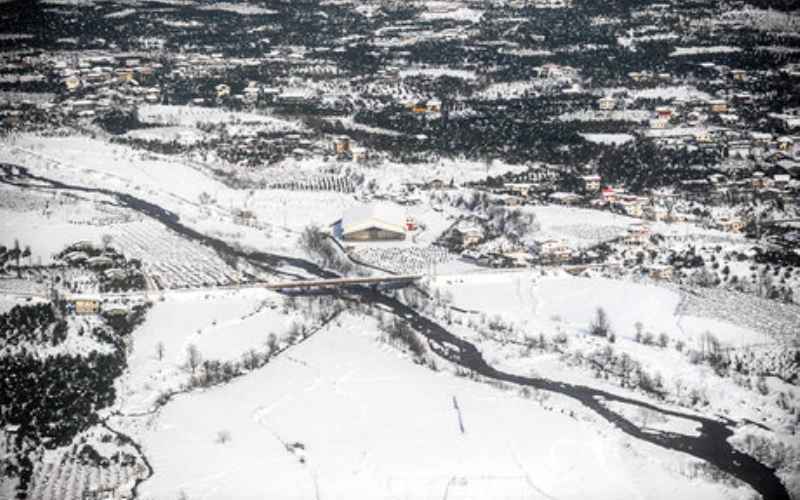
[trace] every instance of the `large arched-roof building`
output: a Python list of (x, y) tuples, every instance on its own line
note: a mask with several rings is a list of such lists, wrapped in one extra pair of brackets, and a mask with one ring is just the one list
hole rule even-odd
[(373, 204), (354, 208), (345, 213), (341, 222), (341, 238), (346, 241), (389, 241), (404, 240), (406, 236), (405, 224), (406, 217), (402, 209), (386, 205)]

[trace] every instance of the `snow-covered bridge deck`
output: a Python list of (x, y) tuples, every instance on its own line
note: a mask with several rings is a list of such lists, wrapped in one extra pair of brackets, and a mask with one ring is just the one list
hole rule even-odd
[(399, 275), (397, 276), (365, 277), (352, 277), (325, 279), (307, 280), (298, 280), (274, 283), (257, 284), (256, 286), (260, 286), (265, 288), (278, 290), (283, 289), (312, 288), (327, 288), (344, 287), (358, 285), (364, 285), (409, 284), (422, 278), (424, 275)]

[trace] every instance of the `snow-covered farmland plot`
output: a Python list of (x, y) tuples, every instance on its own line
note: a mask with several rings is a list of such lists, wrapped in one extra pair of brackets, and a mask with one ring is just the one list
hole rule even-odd
[(575, 247), (582, 247), (589, 246), (624, 235), (630, 226), (642, 221), (633, 218), (619, 215), (610, 212), (552, 205), (546, 205), (523, 209), (533, 211), (541, 227), (535, 235), (537, 239), (553, 239), (562, 240)]
[(113, 228), (113, 242), (127, 257), (141, 260), (143, 264), (143, 271), (154, 279), (158, 288), (180, 288), (194, 286), (224, 285), (244, 280), (242, 273), (228, 264), (213, 250), (198, 243), (192, 242), (151, 220), (118, 225)]
[(85, 458), (92, 455), (87, 451), (83, 461), (75, 456), (69, 447), (46, 451), (41, 461), (37, 462), (33, 475), (28, 497), (32, 500), (50, 500), (56, 498), (67, 500), (83, 500), (90, 493), (109, 495), (116, 491), (122, 494), (129, 490), (136, 480), (146, 477), (146, 469), (137, 452), (131, 445), (117, 441), (116, 436), (98, 425), (76, 437), (74, 450), (94, 449), (106, 456), (119, 452), (118, 460), (104, 465), (92, 463)]
[(432, 246), (426, 247), (402, 246), (358, 246), (350, 254), (359, 261), (402, 274), (415, 274), (428, 272), (435, 266), (446, 263), (453, 258), (444, 248)]
[(636, 323), (641, 323), (643, 330), (667, 334), (670, 338), (683, 341), (687, 346), (700, 345), (702, 334), (711, 330), (724, 345), (743, 346), (773, 341), (768, 332), (754, 325), (735, 322), (736, 316), (728, 316), (727, 320), (719, 315), (705, 314), (699, 306), (689, 309), (681, 297), (694, 297), (678, 291), (654, 285), (602, 278), (579, 278), (567, 275), (543, 277), (537, 272), (509, 272), (505, 273), (482, 273), (446, 276), (437, 279), (434, 285), (451, 294), (455, 306), (483, 313), (488, 316), (498, 315), (505, 321), (522, 326), (528, 334), (542, 332), (552, 335), (562, 331), (581, 336), (586, 334), (598, 308), (604, 309), (618, 338), (633, 340)]
[(164, 207), (178, 212), (190, 210), (194, 211), (199, 195), (204, 192), (226, 199), (235, 195), (221, 183), (190, 166), (168, 157), (141, 152), (134, 149), (84, 137), (47, 137), (24, 135), (15, 140), (13, 147), (0, 151), (0, 159), (29, 168), (33, 172), (66, 182), (91, 187), (100, 187), (129, 193), (156, 202), (162, 203)]
[(26, 190), (10, 186), (0, 185), (0, 244), (11, 248), (17, 239), (22, 247), (29, 246), (31, 251), (31, 262), (46, 264), (51, 263), (53, 255), (61, 251), (67, 246), (78, 241), (85, 240), (100, 245), (103, 234), (110, 234), (114, 225), (127, 222), (139, 218), (134, 212), (115, 206), (110, 198), (101, 195), (83, 194), (77, 195), (57, 192)]
[(250, 289), (205, 292), (199, 291), (165, 294), (164, 300), (155, 303), (142, 327), (135, 332), (133, 351), (130, 356), (128, 374), (120, 379), (118, 407), (124, 414), (150, 410), (156, 399), (163, 393), (180, 389), (187, 383), (190, 373), (186, 367), (187, 346), (194, 345), (203, 360), (236, 361), (249, 350), (263, 351), (271, 333), (275, 335), (278, 343), (284, 342), (292, 322), (303, 323), (310, 321), (285, 308), (283, 297), (273, 292), (254, 288)]
[(189, 146), (201, 143), (211, 136), (193, 127), (181, 126), (164, 126), (132, 130), (126, 133), (123, 137), (133, 139), (148, 141), (155, 141), (168, 143), (175, 142), (181, 145)]
[(203, 123), (253, 126), (266, 133), (283, 133), (296, 132), (302, 130), (302, 126), (298, 123), (259, 114), (227, 111), (223, 109), (191, 106), (149, 105), (143, 105), (138, 108), (138, 117), (144, 123), (159, 125), (194, 127)]

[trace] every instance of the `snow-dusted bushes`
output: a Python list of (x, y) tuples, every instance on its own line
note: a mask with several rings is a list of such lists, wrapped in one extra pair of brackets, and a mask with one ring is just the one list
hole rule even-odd
[(735, 433), (729, 440), (734, 447), (751, 456), (767, 466), (775, 469), (785, 478), (790, 479), (784, 483), (793, 498), (800, 498), (800, 445), (796, 440), (792, 441), (777, 437), (759, 429), (744, 428)]
[(301, 234), (299, 242), (299, 246), (307, 255), (315, 260), (323, 267), (337, 270), (343, 274), (346, 274), (352, 270), (353, 266), (327, 234), (318, 227), (314, 225), (310, 225), (305, 228)]
[(381, 330), (387, 335), (390, 342), (401, 345), (409, 349), (412, 355), (418, 360), (422, 360), (426, 353), (427, 349), (424, 342), (405, 321), (395, 320), (381, 324)]

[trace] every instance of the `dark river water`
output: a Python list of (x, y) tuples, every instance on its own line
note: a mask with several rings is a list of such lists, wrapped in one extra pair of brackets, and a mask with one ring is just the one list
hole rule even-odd
[[(353, 287), (346, 292), (366, 302), (382, 305), (398, 317), (405, 319), (414, 330), (428, 339), (431, 349), (438, 355), (485, 377), (567, 396), (575, 399), (630, 436), (668, 449), (686, 453), (709, 463), (748, 484), (766, 499), (789, 500), (788, 491), (773, 470), (750, 456), (734, 449), (727, 440), (732, 434), (733, 420), (718, 418), (713, 419), (662, 408), (653, 404), (590, 387), (541, 378), (525, 377), (501, 371), (488, 364), (478, 349), (471, 343), (453, 334), (437, 323), (396, 299), (376, 290), (364, 287)], [(301, 277), (309, 275), (324, 278), (339, 277), (336, 273), (323, 269), (308, 260), (262, 252), (251, 252), (237, 249), (224, 241), (201, 233), (182, 224), (177, 215), (154, 204), (129, 194), (105, 189), (71, 185), (31, 174), (23, 167), (0, 164), (0, 182), (23, 187), (35, 187), (39, 189), (64, 190), (102, 194), (115, 198), (121, 206), (127, 207), (155, 219), (179, 234), (213, 248), (221, 254), (244, 259), (252, 264), (286, 277)], [(697, 423), (697, 436), (662, 431), (644, 430), (608, 407), (606, 403), (614, 402), (646, 409), (668, 417), (685, 419)]]

